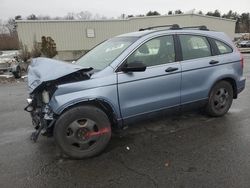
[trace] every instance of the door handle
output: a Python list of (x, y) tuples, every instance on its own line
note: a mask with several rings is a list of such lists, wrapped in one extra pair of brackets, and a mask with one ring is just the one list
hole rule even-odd
[(208, 63), (212, 65), (215, 64), (219, 63), (219, 61), (213, 60), (212, 60)]
[(164, 71), (167, 72), (172, 72), (178, 70), (178, 68), (176, 67), (169, 67)]

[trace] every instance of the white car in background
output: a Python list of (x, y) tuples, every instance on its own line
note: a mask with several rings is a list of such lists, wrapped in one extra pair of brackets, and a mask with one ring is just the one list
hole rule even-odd
[(11, 72), (14, 76), (16, 78), (20, 78), (21, 76), (21, 69), (20, 64), (21, 60), (18, 56), (18, 52), (16, 51), (6, 51), (2, 52), (1, 50), (0, 55), (0, 73)]

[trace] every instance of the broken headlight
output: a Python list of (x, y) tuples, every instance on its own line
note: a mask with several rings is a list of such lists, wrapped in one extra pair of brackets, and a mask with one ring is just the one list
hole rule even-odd
[(48, 104), (50, 99), (49, 94), (49, 92), (45, 90), (42, 92), (42, 99), (43, 103)]

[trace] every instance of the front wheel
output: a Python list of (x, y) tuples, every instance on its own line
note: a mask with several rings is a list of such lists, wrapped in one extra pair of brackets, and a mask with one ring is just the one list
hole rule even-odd
[(54, 132), (55, 139), (60, 149), (67, 155), (72, 158), (79, 159), (90, 157), (94, 156), (98, 154), (105, 148), (109, 141), (111, 137), (111, 125), (109, 120), (106, 114), (100, 109), (93, 106), (78, 106), (80, 107), (75, 107), (67, 111), (61, 115), (55, 125)]
[(215, 85), (212, 89), (209, 96), (209, 100), (206, 109), (208, 114), (211, 116), (217, 117), (222, 116), (227, 113), (230, 108), (232, 104), (233, 98), (233, 89), (230, 83), (225, 81), (221, 81), (216, 84)]

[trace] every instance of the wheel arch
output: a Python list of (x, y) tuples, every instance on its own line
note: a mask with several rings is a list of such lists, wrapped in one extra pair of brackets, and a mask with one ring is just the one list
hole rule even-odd
[(218, 83), (222, 81), (226, 81), (226, 82), (230, 83), (231, 87), (232, 85), (233, 91), (233, 98), (236, 99), (238, 95), (237, 91), (237, 87), (235, 79), (231, 77), (223, 77), (225, 78), (221, 78), (217, 80), (216, 81), (212, 86), (209, 91), (209, 95), (207, 96), (209, 96), (214, 86)]
[(82, 100), (72, 104), (67, 105), (64, 109), (60, 111), (59, 116), (64, 113), (70, 109), (71, 109), (78, 106), (87, 105), (94, 106), (102, 110), (106, 114), (109, 119), (111, 123), (111, 127), (114, 128), (122, 128), (122, 122), (119, 118), (118, 120), (118, 115), (114, 108), (108, 101), (101, 99), (95, 98), (97, 99)]

